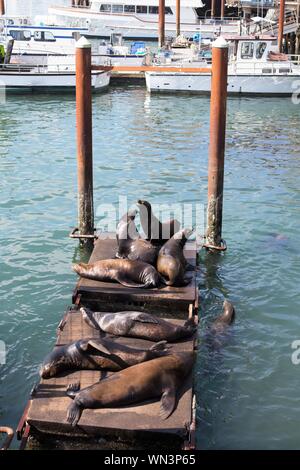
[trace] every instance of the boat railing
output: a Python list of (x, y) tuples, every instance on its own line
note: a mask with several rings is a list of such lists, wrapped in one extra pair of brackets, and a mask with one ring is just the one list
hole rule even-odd
[(288, 60), (294, 64), (296, 65), (300, 65), (300, 55), (291, 54), (287, 54)]
[(229, 72), (236, 73), (248, 74), (252, 75), (260, 75), (281, 74), (292, 73), (294, 64), (292, 61), (280, 62), (276, 62), (266, 61), (264, 62), (260, 61), (255, 62), (233, 62), (229, 64)]
[(218, 17), (211, 18), (203, 17), (198, 17), (199, 23), (199, 24), (206, 25), (212, 25), (216, 26), (225, 25), (235, 25), (241, 21), (241, 17), (222, 17), (224, 18)]

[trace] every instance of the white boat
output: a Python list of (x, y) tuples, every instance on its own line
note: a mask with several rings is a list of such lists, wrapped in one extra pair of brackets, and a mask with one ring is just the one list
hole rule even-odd
[[(279, 54), (275, 38), (267, 36), (258, 39), (251, 37), (246, 37), (226, 38), (230, 41), (229, 52), (228, 81), (228, 85), (227, 89), (229, 94), (245, 95), (282, 96), (291, 96), (295, 91), (295, 82), (300, 79), (300, 65), (296, 64), (290, 57), (284, 54)], [(146, 72), (146, 83), (148, 91), (153, 92), (181, 92), (210, 93), (211, 83), (211, 74), (207, 73), (182, 71), (166, 72)]]
[[(0, 20), (0, 44), (7, 45), (10, 40), (13, 40), (13, 48), (10, 60), (10, 64), (45, 66), (49, 63), (49, 58), (53, 58), (52, 64), (56, 62), (61, 65), (65, 62), (68, 66), (73, 61), (75, 67), (75, 57), (74, 59), (76, 41), (79, 37), (88, 35), (88, 28), (65, 28), (57, 26), (43, 26), (35, 24), (30, 24), (30, 18), (24, 17), (2, 17)], [(96, 65), (119, 65), (138, 66), (143, 65), (147, 51), (144, 43), (134, 43), (130, 45), (125, 45), (122, 35), (113, 33), (108, 43), (99, 39), (91, 41), (93, 63)]]
[[(89, 36), (94, 35), (109, 38), (112, 32), (121, 33), (124, 38), (133, 39), (157, 39), (158, 35), (158, 10), (159, 0), (90, 0), (89, 6), (72, 6), (68, 7), (60, 6), (53, 6), (48, 9), (49, 15), (55, 19), (55, 23), (71, 26), (81, 27), (89, 25)], [(232, 34), (240, 34), (241, 23), (240, 19), (234, 18), (228, 18), (223, 20), (200, 18), (196, 12), (204, 6), (201, 0), (181, 0), (181, 32), (185, 35), (190, 36), (199, 31), (203, 36), (208, 37), (225, 33)], [(165, 0), (165, 36), (176, 37), (176, 0)]]
[[(49, 66), (30, 67), (11, 65), (0, 67), (0, 92), (1, 94), (6, 91), (10, 92), (15, 91), (23, 91), (32, 92), (37, 91), (41, 92), (50, 91), (75, 91), (76, 83), (76, 75), (74, 70), (64, 70), (64, 68), (54, 64), (49, 64)], [(109, 85), (110, 81), (110, 75), (108, 72), (100, 71), (92, 71), (92, 90), (96, 92), (104, 91)]]
[(140, 66), (144, 65), (148, 51), (143, 41), (135, 42), (130, 45), (125, 45), (122, 34), (113, 33), (109, 42), (104, 41), (99, 46), (96, 54), (93, 54), (92, 59), (93, 64), (98, 65), (126, 66)]
[[(70, 54), (74, 54), (75, 42), (81, 36), (88, 34), (88, 28), (71, 28), (67, 27), (50, 25), (46, 26), (43, 21), (43, 17), (39, 17), (37, 21), (33, 23), (29, 17), (12, 17), (4, 16), (0, 18), (0, 41), (5, 45), (9, 40), (14, 39), (14, 45), (10, 63), (19, 63), (31, 65), (47, 65), (47, 59), (49, 55)], [(97, 45), (92, 46), (96, 53), (96, 49)]]

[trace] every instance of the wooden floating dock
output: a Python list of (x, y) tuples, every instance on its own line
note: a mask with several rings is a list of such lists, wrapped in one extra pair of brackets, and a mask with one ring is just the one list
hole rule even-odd
[[(153, 400), (136, 405), (126, 407), (91, 410), (84, 410), (78, 425), (73, 429), (66, 421), (66, 413), (71, 400), (65, 393), (69, 384), (80, 381), (81, 388), (94, 384), (101, 379), (103, 372), (83, 370), (84, 371), (69, 371), (49, 380), (42, 379), (34, 390), (23, 417), (18, 427), (18, 435), (20, 439), (25, 429), (25, 441), (30, 435), (57, 436), (76, 439), (102, 437), (113, 441), (120, 440), (132, 442), (139, 438), (146, 442), (145, 447), (153, 440), (163, 445), (165, 439), (170, 441), (175, 448), (194, 448), (195, 430), (195, 400), (193, 388), (193, 373), (185, 380), (180, 391), (177, 408), (167, 420), (161, 420), (159, 416), (159, 400)], [(104, 311), (133, 310), (147, 311), (178, 324), (183, 324), (187, 318), (193, 316), (197, 324), (198, 296), (196, 282), (196, 246), (194, 242), (186, 242), (185, 257), (195, 268), (191, 282), (188, 286), (180, 288), (168, 287), (160, 289), (137, 289), (124, 287), (119, 284), (80, 279), (77, 284), (73, 294), (74, 306), (67, 311), (58, 326), (56, 346), (70, 343), (83, 338), (98, 338), (105, 335), (85, 323), (79, 310), (80, 305)], [(117, 246), (116, 238), (101, 234), (95, 243), (90, 262), (114, 257)], [(196, 337), (170, 344), (171, 351), (194, 351), (197, 346)], [(149, 347), (154, 343), (134, 338), (117, 337), (113, 340), (132, 347)]]
[[(84, 371), (72, 371), (51, 379), (41, 381), (34, 392), (28, 414), (27, 421), (30, 426), (40, 432), (45, 433), (80, 436), (80, 437), (93, 436), (121, 436), (126, 439), (130, 439), (132, 433), (171, 434), (175, 434), (183, 439), (187, 439), (187, 426), (192, 422), (192, 374), (188, 377), (179, 393), (180, 397), (177, 408), (168, 420), (161, 420), (159, 416), (159, 401), (153, 401), (132, 406), (117, 408), (90, 410), (84, 410), (79, 423), (74, 430), (66, 421), (66, 411), (72, 400), (65, 393), (67, 386), (79, 380), (82, 388), (89, 386), (99, 381), (102, 375), (102, 371)], [(64, 324), (57, 337), (57, 345), (73, 342), (82, 338), (100, 338), (100, 332), (87, 325), (82, 319), (81, 312), (71, 309), (66, 316)], [(151, 348), (152, 342), (133, 338), (115, 338), (116, 342), (136, 348)], [(170, 345), (172, 351), (192, 351), (194, 347), (194, 339)], [(173, 322), (182, 324), (183, 320), (173, 320)]]
[[(164, 312), (167, 317), (174, 318), (180, 318), (185, 319), (195, 313), (194, 311), (197, 306), (197, 300), (198, 296), (196, 282), (196, 272), (191, 271), (192, 277), (191, 283), (185, 287), (169, 287), (149, 289), (131, 288), (127, 288), (117, 283), (95, 281), (87, 279), (80, 279), (75, 289), (73, 296), (73, 303), (86, 305), (93, 309), (112, 311), (128, 310), (132, 309), (150, 312), (154, 314)], [(108, 238), (107, 234), (102, 234), (95, 243), (93, 252), (90, 258), (90, 264), (100, 260), (114, 258), (117, 250), (117, 241), (113, 234)], [(185, 248), (184, 253), (189, 263), (196, 268), (196, 243), (187, 241)]]
[(95, 70), (101, 70), (110, 72), (112, 81), (127, 80), (139, 82), (142, 80), (145, 80), (145, 72), (151, 72), (186, 73), (196, 73), (211, 74), (211, 68), (207, 67), (194, 67), (162, 66), (149, 65), (139, 66), (94, 66), (93, 64), (92, 69)]

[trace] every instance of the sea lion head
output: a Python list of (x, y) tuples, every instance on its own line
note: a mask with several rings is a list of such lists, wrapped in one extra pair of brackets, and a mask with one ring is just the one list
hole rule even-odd
[(134, 240), (140, 237), (135, 224), (135, 219), (138, 211), (135, 209), (131, 209), (125, 214), (124, 214), (119, 223), (117, 227), (117, 235), (120, 241), (121, 240), (128, 240), (126, 239)]
[(130, 221), (134, 221), (138, 211), (135, 209), (129, 209), (126, 215), (127, 215), (127, 220)]
[(47, 355), (40, 369), (40, 377), (44, 379), (49, 379), (55, 376), (62, 371), (66, 369), (66, 365), (70, 365), (70, 358), (68, 357), (66, 348), (64, 346), (60, 346), (55, 348), (52, 352)]
[(148, 201), (139, 199), (137, 202), (138, 207), (139, 206), (142, 205), (148, 207), (146, 208), (151, 208), (151, 206), (149, 202)]
[(213, 335), (220, 335), (225, 333), (229, 325), (233, 323), (235, 316), (235, 310), (233, 304), (227, 300), (225, 300), (223, 304), (223, 310), (221, 315), (215, 320), (211, 326), (210, 331)]
[(195, 230), (195, 228), (185, 228), (180, 230), (174, 235), (174, 239), (178, 240), (182, 240), (184, 242), (192, 235)]

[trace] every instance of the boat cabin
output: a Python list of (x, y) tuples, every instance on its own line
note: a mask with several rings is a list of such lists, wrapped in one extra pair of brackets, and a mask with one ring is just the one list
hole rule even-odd
[(271, 60), (276, 60), (276, 56), (278, 56), (278, 60), (284, 60), (284, 54), (279, 54), (276, 38), (271, 36), (228, 36), (224, 38), (229, 42), (229, 61), (245, 62), (265, 62)]

